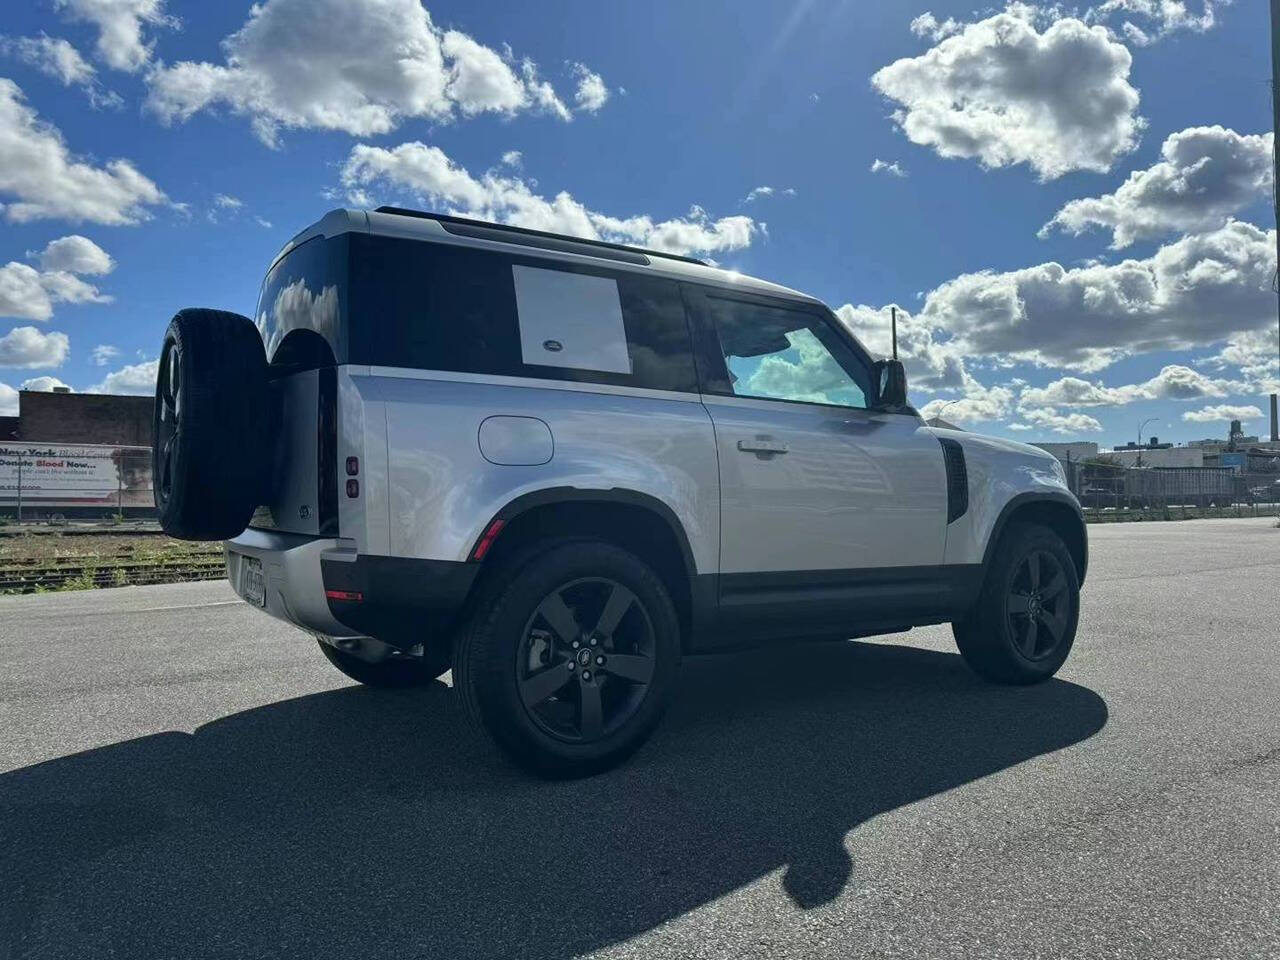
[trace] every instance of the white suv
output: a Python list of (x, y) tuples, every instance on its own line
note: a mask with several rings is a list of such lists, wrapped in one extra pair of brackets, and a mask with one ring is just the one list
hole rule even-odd
[(545, 775), (576, 775), (608, 767), (641, 745), (669, 702), (681, 656), (764, 642), (850, 638), (951, 621), (963, 658), (984, 678), (1017, 684), (1044, 680), (1059, 670), (1073, 643), (1087, 558), (1086, 527), (1056, 459), (1027, 445), (927, 426), (907, 401), (902, 364), (872, 358), (821, 302), (795, 291), (677, 256), (408, 210), (333, 211), (289, 242), (267, 271), (255, 320), (222, 311), (183, 310), (166, 333), (157, 387), (155, 493), (165, 531), (190, 539), (226, 539), (228, 579), (244, 600), (313, 634), (333, 665), (360, 682), (388, 687), (428, 683), (448, 670), (473, 715), (515, 760)]

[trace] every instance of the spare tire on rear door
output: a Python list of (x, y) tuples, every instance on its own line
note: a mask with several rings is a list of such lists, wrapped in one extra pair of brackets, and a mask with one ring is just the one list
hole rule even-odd
[(269, 414), (266, 359), (262, 340), (252, 320), (235, 313), (209, 309), (189, 308), (176, 313), (165, 334), (157, 375), (153, 447), (153, 488), (161, 525), (168, 535), (189, 540), (218, 540), (236, 536), (246, 528), (267, 487)]

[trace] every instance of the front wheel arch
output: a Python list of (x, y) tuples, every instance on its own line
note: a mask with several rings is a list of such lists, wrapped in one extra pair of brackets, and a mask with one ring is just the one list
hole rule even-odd
[(984, 553), (983, 564), (984, 574), (991, 569), (992, 560), (1003, 536), (1012, 524), (1037, 524), (1047, 527), (1061, 538), (1072, 558), (1079, 585), (1084, 586), (1088, 565), (1088, 541), (1086, 525), (1078, 501), (1064, 492), (1059, 494), (1027, 492), (1015, 496), (1003, 507), (994, 524)]

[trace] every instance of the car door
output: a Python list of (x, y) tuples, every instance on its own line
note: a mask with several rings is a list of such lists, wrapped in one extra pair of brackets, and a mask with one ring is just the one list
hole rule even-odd
[(914, 604), (913, 617), (921, 616), (946, 593), (937, 582), (944, 553), (947, 519), (946, 475), (941, 446), (914, 411), (874, 410), (871, 362), (827, 310), (818, 306), (689, 286), (686, 292), (697, 335), (703, 402), (714, 424), (721, 483), (720, 609), (726, 616), (763, 631), (805, 633), (824, 620), (831, 626), (893, 619), (903, 607)]

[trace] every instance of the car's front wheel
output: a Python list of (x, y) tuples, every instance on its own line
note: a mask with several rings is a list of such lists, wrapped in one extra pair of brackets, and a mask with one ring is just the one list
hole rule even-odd
[(468, 710), (515, 762), (545, 776), (583, 776), (616, 765), (641, 745), (661, 718), (674, 688), (680, 655), (679, 628), (675, 609), (661, 578), (645, 563), (627, 551), (605, 542), (582, 540), (561, 543), (524, 556), (521, 561), (493, 571), (472, 620), (456, 641), (453, 680)]
[(1074, 642), (1079, 614), (1079, 580), (1072, 557), (1058, 534), (1040, 524), (1019, 524), (1008, 529), (999, 542), (978, 601), (968, 617), (953, 624), (953, 631), (960, 653), (971, 668), (984, 678), (997, 682), (1015, 684), (1037, 683), (1053, 676), (1064, 663)]

